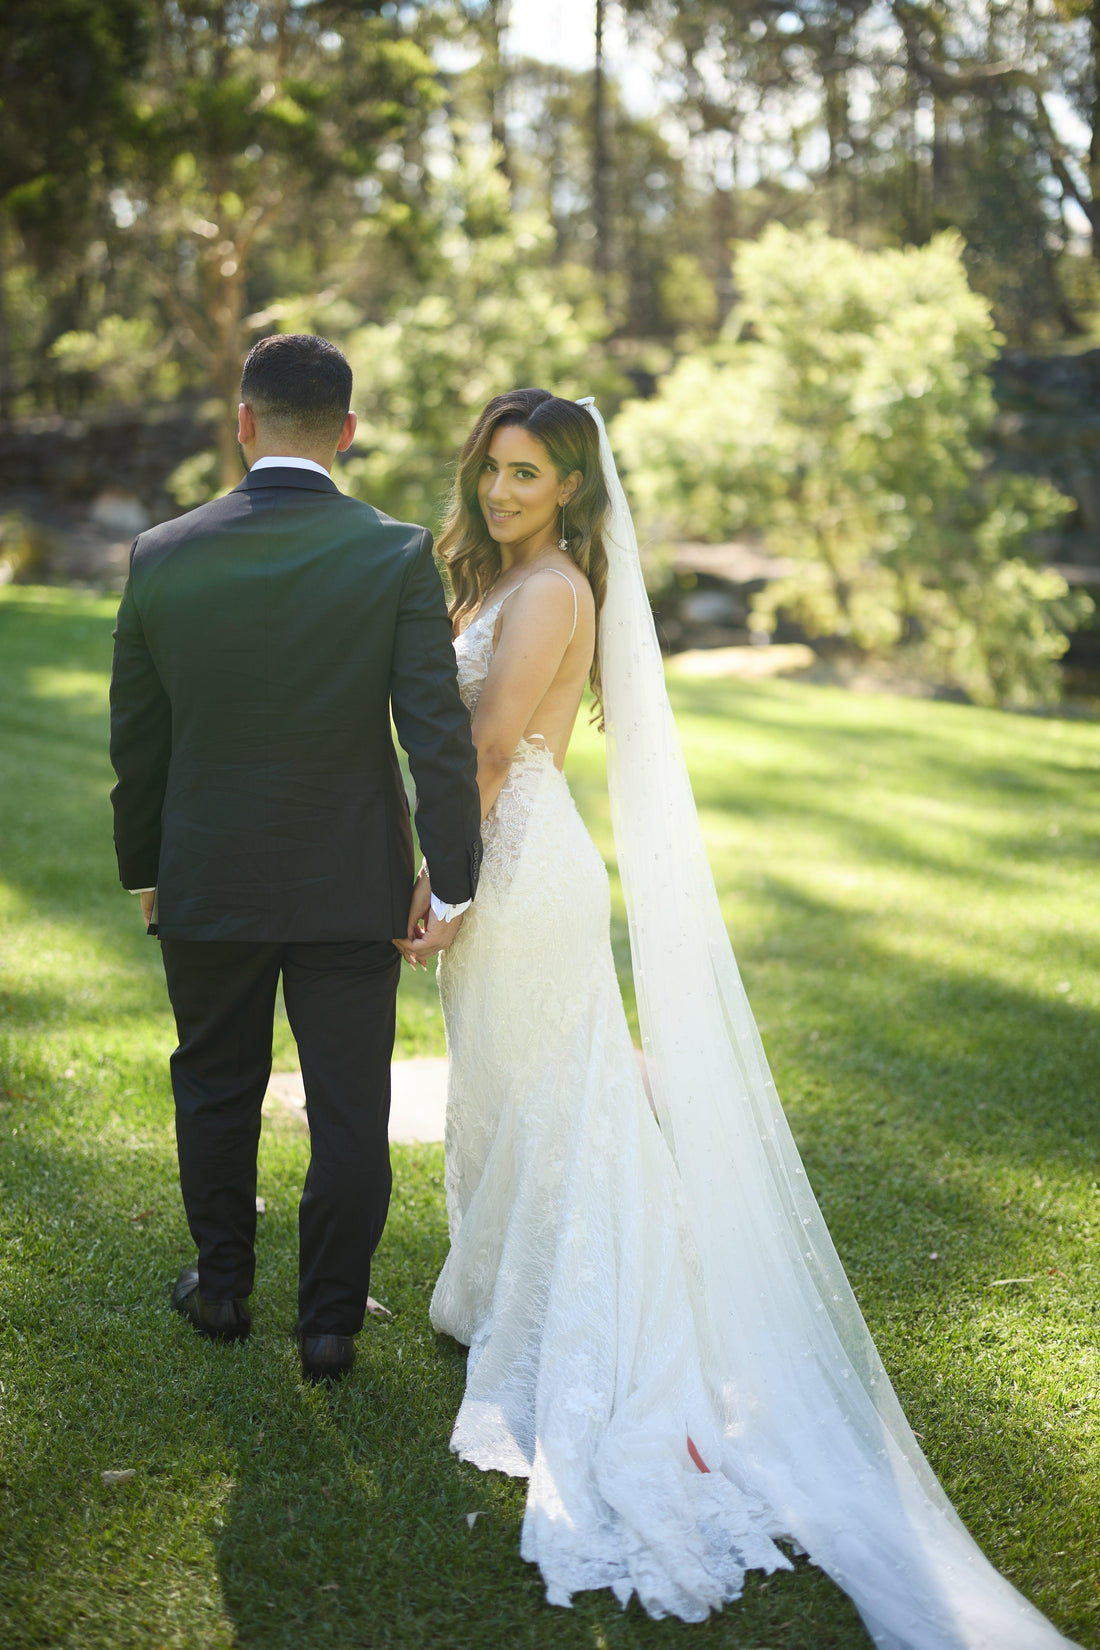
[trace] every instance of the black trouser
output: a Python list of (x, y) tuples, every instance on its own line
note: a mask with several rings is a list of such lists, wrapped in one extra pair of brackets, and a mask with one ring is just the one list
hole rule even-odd
[(391, 1186), (388, 1141), (390, 1074), (400, 956), (390, 942), (271, 943), (191, 941), (163, 938), (160, 944), (180, 1043), (171, 1060), (181, 1186), (189, 1227), (199, 1250), (199, 1293), (209, 1301), (248, 1296), (255, 1272), (256, 1168), (262, 1104), (271, 1070), (273, 1016), (280, 971), (288, 1017), (298, 1045), (311, 1135), (311, 1160), (299, 1209), (299, 1333), (355, 1334), (363, 1325), (373, 1253), (384, 1227)]

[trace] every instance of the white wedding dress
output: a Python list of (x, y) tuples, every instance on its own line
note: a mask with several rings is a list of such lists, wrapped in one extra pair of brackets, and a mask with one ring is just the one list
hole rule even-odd
[[(600, 628), (611, 792), (654, 1116), (636, 1064), (610, 952), (608, 876), (548, 749), (523, 740), (483, 830), (484, 856), (477, 898), (438, 970), (450, 1061), (446, 1140), (446, 1187), (451, 1246), (430, 1306), (433, 1326), (469, 1347), (467, 1383), (451, 1446), (465, 1461), (530, 1479), (520, 1551), (541, 1569), (550, 1603), (567, 1605), (576, 1591), (609, 1586), (624, 1604), (635, 1592), (648, 1614), (697, 1621), (740, 1594), (746, 1569), (791, 1567), (774, 1540), (788, 1537), (850, 1593), (878, 1650), (1054, 1650), (1069, 1643), (991, 1567), (957, 1518), (907, 1425), (852, 1295), (784, 1122), (722, 924), (670, 713), (628, 515), (603, 433), (604, 468), (616, 503), (607, 537), (611, 576)], [(486, 605), (456, 642), (460, 691), (473, 713), (492, 659), (498, 601)]]
[[(450, 1055), (445, 1175), (452, 1245), (430, 1307), (433, 1326), (470, 1347), (467, 1387), (451, 1447), (478, 1466), (531, 1478), (521, 1552), (541, 1567), (550, 1602), (566, 1604), (577, 1590), (611, 1586), (624, 1602), (635, 1590), (649, 1613), (696, 1620), (739, 1594), (746, 1567), (790, 1567), (770, 1539), (767, 1511), (737, 1483), (735, 1460), (718, 1427), (702, 1366), (698, 1261), (683, 1214), (675, 1170), (645, 1096), (623, 1010), (609, 942), (610, 897), (606, 870), (547, 748), (523, 742), (483, 830), (484, 853), (477, 898), (438, 970)], [(490, 661), (499, 601), (484, 609), (456, 642), (460, 689), (472, 713)], [(703, 1475), (689, 1454), (689, 1434), (702, 1460), (719, 1470)]]

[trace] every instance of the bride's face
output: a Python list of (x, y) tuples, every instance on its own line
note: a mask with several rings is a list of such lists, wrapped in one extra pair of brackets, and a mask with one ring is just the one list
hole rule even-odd
[(559, 511), (581, 479), (579, 472), (562, 483), (543, 443), (521, 427), (509, 426), (495, 430), (478, 483), (478, 498), (490, 536), (496, 543), (517, 550), (527, 546), (537, 550), (557, 540)]

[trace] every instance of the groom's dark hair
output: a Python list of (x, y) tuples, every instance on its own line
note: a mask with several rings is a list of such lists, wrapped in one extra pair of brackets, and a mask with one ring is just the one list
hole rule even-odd
[(284, 438), (298, 435), (311, 444), (338, 440), (350, 406), (353, 373), (342, 352), (326, 340), (315, 335), (276, 335), (261, 340), (252, 349), (243, 366), (240, 397), (266, 431)]

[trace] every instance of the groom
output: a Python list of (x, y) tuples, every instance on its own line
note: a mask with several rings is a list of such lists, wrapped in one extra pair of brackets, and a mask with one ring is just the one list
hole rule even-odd
[[(383, 1230), (391, 1185), (387, 1133), (399, 955), (392, 941), (425, 918), (435, 950), (449, 944), (476, 889), (481, 850), (476, 758), (457, 686), (450, 625), (427, 530), (397, 522), (339, 492), (328, 472), (355, 434), (349, 363), (333, 345), (313, 336), (275, 336), (254, 347), (242, 371), (239, 439), (249, 473), (229, 495), (138, 536), (119, 612), (111, 690), (111, 748), (116, 849), (122, 885), (141, 894), (145, 919), (159, 939), (180, 1043), (171, 1060), (181, 1187), (199, 1263), (179, 1275), (172, 1303), (204, 1335), (226, 1341), (246, 1337), (255, 1267), (256, 1159), (279, 979), (301, 1062), (313, 1151), (300, 1205), (299, 1344), (306, 1379), (336, 1379), (350, 1369), (367, 1302), (371, 1257)], [(414, 879), (409, 810), (391, 734), (390, 712), (417, 788), (416, 823), (430, 878)]]

